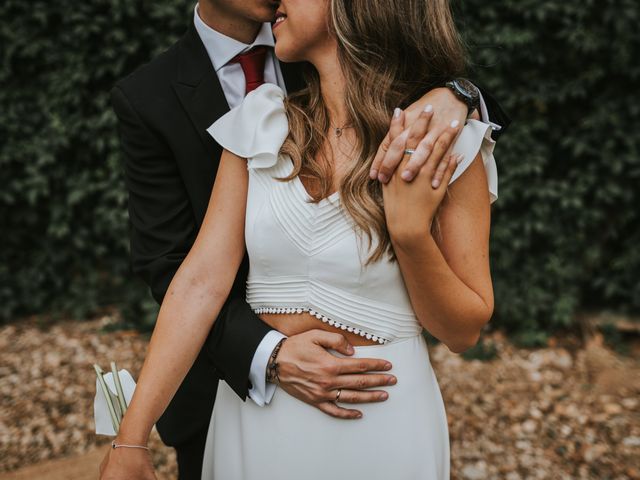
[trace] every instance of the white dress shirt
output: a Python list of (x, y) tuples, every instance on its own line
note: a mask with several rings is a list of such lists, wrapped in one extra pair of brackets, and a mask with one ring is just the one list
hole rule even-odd
[[(220, 82), (227, 101), (230, 108), (234, 108), (241, 103), (245, 95), (245, 78), (241, 65), (237, 63), (227, 63), (237, 55), (259, 45), (274, 47), (275, 43), (270, 24), (264, 23), (253, 43), (248, 45), (231, 38), (216, 31), (207, 25), (200, 17), (198, 13), (198, 4), (194, 10), (194, 21), (195, 27), (205, 47)], [(252, 360), (249, 377), (252, 387), (249, 391), (249, 396), (257, 405), (262, 406), (269, 403), (275, 392), (276, 385), (266, 382), (266, 370), (270, 355), (277, 344), (285, 336), (276, 330), (272, 330), (263, 338), (256, 351)], [(271, 48), (267, 53), (265, 64), (264, 78), (265, 82), (276, 84), (286, 92), (286, 88), (279, 63)]]
[(256, 46), (266, 46), (271, 47), (266, 56), (264, 76), (265, 83), (274, 83), (286, 91), (285, 85), (279, 63), (273, 52), (275, 42), (272, 32), (270, 23), (264, 23), (252, 44), (245, 44), (218, 32), (207, 25), (200, 17), (198, 13), (198, 6), (196, 5), (194, 13), (194, 19), (195, 27), (203, 43), (218, 77), (230, 108), (234, 107), (241, 103), (245, 95), (245, 78), (241, 65), (237, 63), (228, 63), (237, 55), (243, 53)]
[[(194, 9), (194, 21), (195, 27), (205, 47), (220, 82), (227, 101), (230, 108), (234, 108), (241, 103), (245, 95), (245, 80), (243, 71), (239, 63), (227, 63), (237, 55), (259, 45), (274, 47), (275, 43), (270, 24), (264, 22), (253, 44), (245, 44), (218, 32), (207, 25), (200, 17), (197, 4)], [(266, 368), (270, 356), (278, 342), (286, 336), (275, 330), (271, 330), (263, 339), (259, 345), (252, 360), (249, 377), (252, 387), (249, 391), (249, 396), (258, 406), (263, 406), (269, 403), (274, 395), (276, 386), (266, 382)], [(264, 79), (266, 83), (273, 83), (281, 87), (286, 95), (286, 88), (279, 63), (271, 47), (267, 54), (265, 64)], [(489, 122), (487, 108), (481, 95), (480, 100), (481, 106), (480, 111), (482, 120), (491, 124), (495, 130), (501, 127)]]

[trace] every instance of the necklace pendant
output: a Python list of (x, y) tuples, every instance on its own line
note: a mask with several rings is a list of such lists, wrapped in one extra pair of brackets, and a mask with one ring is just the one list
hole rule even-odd
[(342, 134), (342, 128), (335, 128), (335, 133), (337, 137), (340, 137)]

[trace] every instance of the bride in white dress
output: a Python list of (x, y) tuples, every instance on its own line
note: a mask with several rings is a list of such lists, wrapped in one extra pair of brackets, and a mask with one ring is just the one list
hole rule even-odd
[[(225, 382), (220, 384), (205, 449), (202, 479), (319, 479), (332, 478), (405, 479), (444, 479), (449, 477), (449, 445), (445, 409), (412, 300), (403, 280), (403, 262), (419, 262), (409, 250), (404, 261), (390, 262), (385, 259), (367, 264), (367, 245), (358, 234), (358, 226), (344, 209), (339, 190), (315, 203), (298, 176), (285, 183), (277, 179), (290, 176), (295, 165), (281, 147), (289, 131), (283, 91), (273, 84), (265, 84), (247, 95), (243, 103), (218, 120), (207, 130), (227, 151), (248, 161), (249, 178), (245, 222), (245, 238), (251, 264), (247, 285), (247, 302), (264, 320), (290, 336), (323, 323), (344, 331), (356, 346), (354, 357), (380, 356), (390, 361), (398, 380), (385, 403), (362, 405), (363, 418), (354, 423), (331, 417), (277, 389), (268, 408), (242, 401)], [(496, 176), (488, 125), (471, 119), (454, 145), (454, 152), (464, 157), (449, 181), (456, 180), (480, 152), (489, 182), (482, 196), (486, 208), (495, 197)], [(414, 294), (430, 287), (416, 284)], [(441, 265), (426, 266), (436, 274)]]
[[(224, 382), (220, 385), (206, 445), (203, 480), (352, 479), (442, 480), (449, 478), (449, 439), (444, 404), (421, 331), (424, 327), (456, 353), (473, 346), (494, 308), (488, 257), (490, 205), (497, 197), (497, 175), (489, 124), (470, 119), (464, 127), (453, 124), (434, 145), (421, 141), (432, 114), (425, 110), (412, 128), (403, 132), (403, 113), (396, 108), (391, 124), (389, 152), (408, 149), (402, 164), (388, 183), (380, 183), (371, 172), (387, 152), (377, 148), (389, 128), (388, 119), (396, 105), (408, 105), (438, 79), (459, 76), (465, 58), (445, 0), (372, 1), (364, 0), (283, 0), (274, 30), (277, 57), (285, 61), (307, 61), (310, 65), (309, 88), (289, 98), (275, 85), (265, 84), (248, 94), (243, 103), (211, 125), (208, 132), (225, 148), (208, 210), (196, 242), (169, 286), (131, 404), (115, 443), (145, 445), (148, 435), (199, 351), (229, 291), (246, 247), (251, 261), (246, 300), (266, 323), (290, 336), (310, 329), (341, 330), (355, 347), (355, 356), (373, 356), (390, 360), (397, 380), (386, 402), (363, 405), (361, 418), (350, 421), (332, 418), (278, 389), (267, 407), (241, 401)], [(411, 183), (398, 177), (410, 163), (411, 155), (426, 155), (430, 158)], [(338, 389), (329, 401), (349, 402), (348, 393)], [(108, 464), (128, 461), (123, 453)], [(444, 152), (456, 135), (452, 155)], [(154, 478), (146, 473), (125, 478)]]

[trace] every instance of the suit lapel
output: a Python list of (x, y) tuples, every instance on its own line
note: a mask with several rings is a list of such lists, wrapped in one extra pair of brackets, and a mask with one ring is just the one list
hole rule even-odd
[(220, 117), (230, 110), (223, 90), (206, 51), (192, 23), (180, 43), (181, 51), (177, 79), (173, 84), (174, 90), (208, 152), (213, 156), (219, 154), (219, 148), (214, 140), (205, 130)]
[[(181, 104), (191, 121), (208, 153), (216, 159), (220, 152), (219, 147), (215, 141), (206, 131), (209, 126), (228, 111), (229, 107), (221, 85), (204, 46), (192, 22), (191, 22), (185, 36), (181, 39), (179, 44), (180, 52), (177, 76), (172, 86)], [(306, 86), (302, 73), (304, 63), (288, 63), (280, 62), (281, 69), (288, 93), (292, 93), (301, 89)]]

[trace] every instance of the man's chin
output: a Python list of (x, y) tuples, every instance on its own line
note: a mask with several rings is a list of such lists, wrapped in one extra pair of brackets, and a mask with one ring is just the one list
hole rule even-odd
[(273, 7), (265, 7), (260, 13), (257, 17), (256, 20), (262, 23), (269, 23), (274, 24), (276, 16), (277, 6)]

